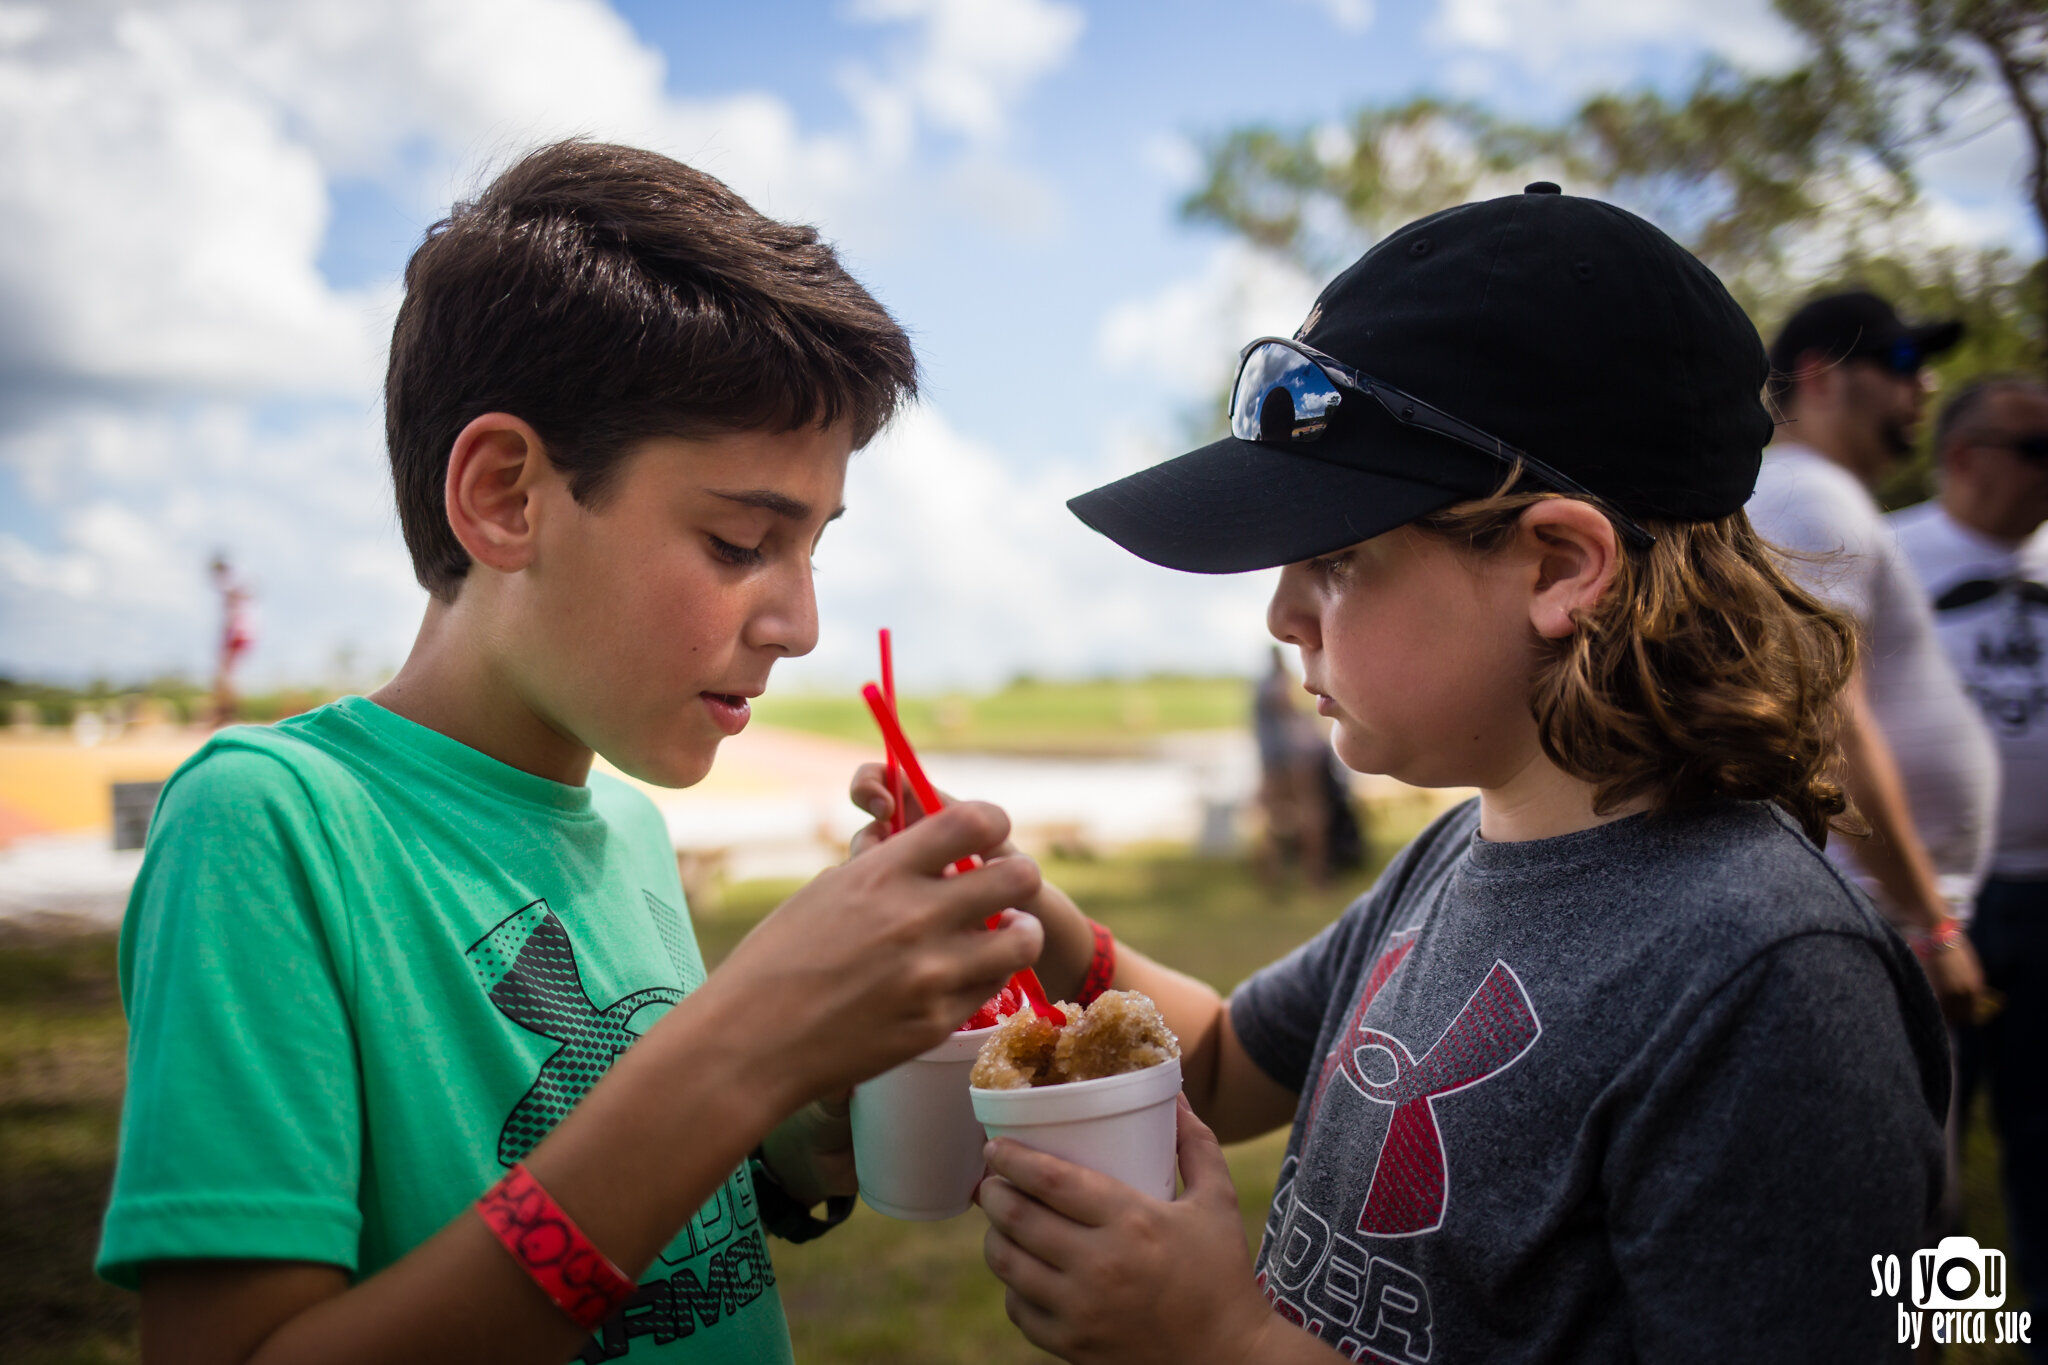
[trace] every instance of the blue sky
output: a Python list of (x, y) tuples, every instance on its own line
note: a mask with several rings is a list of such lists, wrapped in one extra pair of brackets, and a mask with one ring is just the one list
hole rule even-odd
[[(205, 672), (214, 624), (203, 562), (225, 548), (258, 595), (260, 628), (249, 681), (367, 681), (402, 658), (421, 609), (387, 504), (375, 391), (400, 269), (427, 223), (524, 145), (575, 131), (645, 143), (718, 173), (769, 213), (816, 222), (918, 341), (927, 402), (855, 463), (847, 515), (819, 556), (825, 639), (780, 685), (836, 686), (863, 672), (874, 625), (896, 627), (909, 686), (993, 682), (1010, 674), (1250, 667), (1259, 658), (1265, 578), (1191, 579), (1139, 565), (1074, 524), (1060, 505), (1072, 493), (1176, 450), (1184, 418), (1246, 335), (1293, 328), (1320, 283), (1176, 217), (1201, 137), (1246, 120), (1312, 125), (1364, 103), (1435, 92), (1544, 118), (1603, 85), (1679, 82), (1706, 53), (1771, 67), (1795, 50), (1764, 0), (1382, 0), (1086, 4), (1063, 0), (867, 0), (729, 5), (551, 0), (178, 0), (0, 3), (0, 209), (17, 228), (0, 241), (0, 673), (63, 678)], [(2017, 199), (2018, 139), (2001, 127), (1929, 165), (1929, 233), (2033, 248)], [(920, 573), (891, 550), (908, 541), (938, 570)]]

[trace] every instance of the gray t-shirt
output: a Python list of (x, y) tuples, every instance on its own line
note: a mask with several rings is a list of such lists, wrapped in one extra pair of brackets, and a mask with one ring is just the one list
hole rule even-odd
[(1274, 1308), (1354, 1358), (1402, 1362), (1875, 1360), (1894, 1336), (1896, 1301), (1871, 1297), (1870, 1257), (1919, 1248), (1941, 1193), (1949, 1073), (1945, 1033), (1930, 991), (1910, 953), (1868, 903), (1774, 806), (1730, 802), (1671, 817), (1632, 817), (1562, 837), (1509, 844), (1479, 839), (1476, 801), (1449, 812), (1399, 855), (1377, 885), (1315, 939), (1241, 985), (1229, 1004), (1233, 1027), (1257, 1065), (1302, 1097), (1256, 1267)]

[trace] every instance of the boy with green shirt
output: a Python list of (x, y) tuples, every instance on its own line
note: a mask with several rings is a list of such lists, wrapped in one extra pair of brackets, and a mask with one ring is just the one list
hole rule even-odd
[(773, 1361), (790, 1355), (763, 1226), (805, 1235), (811, 1205), (853, 1190), (843, 1119), (823, 1100), (940, 1040), (1041, 947), (1037, 921), (1011, 912), (993, 933), (981, 921), (1035, 893), (1036, 869), (1013, 856), (949, 878), (954, 859), (1001, 845), (1006, 823), (995, 808), (967, 803), (820, 877), (771, 916), (707, 978), (661, 818), (635, 789), (588, 771), (595, 752), (641, 780), (680, 787), (700, 779), (781, 656), (807, 653), (817, 638), (809, 556), (839, 504), (847, 460), (915, 389), (915, 365), (903, 333), (809, 230), (764, 220), (717, 182), (652, 153), (575, 141), (538, 150), (431, 231), (408, 267), (387, 382), (387, 427), (401, 524), (430, 605), (412, 654), (389, 686), (269, 728), (223, 731), (167, 785), (122, 934), (122, 982), (131, 1024), (129, 1091), (99, 1270), (142, 1293), (146, 1361)]

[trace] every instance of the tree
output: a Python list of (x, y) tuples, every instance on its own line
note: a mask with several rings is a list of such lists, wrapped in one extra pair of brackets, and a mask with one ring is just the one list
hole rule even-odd
[(1762, 322), (1774, 323), (1795, 296), (1824, 281), (1888, 278), (1903, 295), (1928, 289), (2003, 337), (1989, 348), (2038, 369), (2048, 329), (2048, 292), (2039, 288), (2040, 272), (2002, 252), (1929, 251), (1911, 240), (1905, 217), (1919, 195), (1912, 168), (1917, 153), (1955, 134), (1966, 94), (1994, 87), (2030, 139), (2029, 193), (2045, 239), (2048, 233), (2048, 7), (2041, 0), (1776, 0), (1779, 11), (1807, 43), (1807, 61), (1782, 75), (1750, 75), (1720, 61), (1706, 61), (1682, 96), (1641, 91), (1598, 94), (1553, 127), (1509, 122), (1481, 105), (1422, 99), (1358, 110), (1345, 123), (1289, 130), (1258, 126), (1229, 131), (1207, 145), (1205, 181), (1181, 206), (1190, 220), (1213, 222), (1324, 272), (1401, 222), (1483, 193), (1506, 193), (1542, 173), (1633, 207), (1675, 234), (1715, 269)]

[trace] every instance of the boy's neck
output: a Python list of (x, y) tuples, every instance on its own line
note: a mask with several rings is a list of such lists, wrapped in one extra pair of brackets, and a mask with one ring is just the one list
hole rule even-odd
[(1594, 785), (1565, 773), (1538, 750), (1503, 782), (1480, 790), (1480, 836), (1492, 842), (1518, 842), (1556, 837), (1603, 825), (1647, 809), (1648, 800), (1635, 800), (1603, 814), (1594, 811)]
[(594, 755), (589, 747), (557, 729), (522, 695), (517, 684), (472, 640), (463, 616), (453, 604), (431, 600), (407, 662), (389, 682), (370, 695), (370, 700), (398, 715), (444, 735), (516, 769), (566, 785), (585, 784)]

